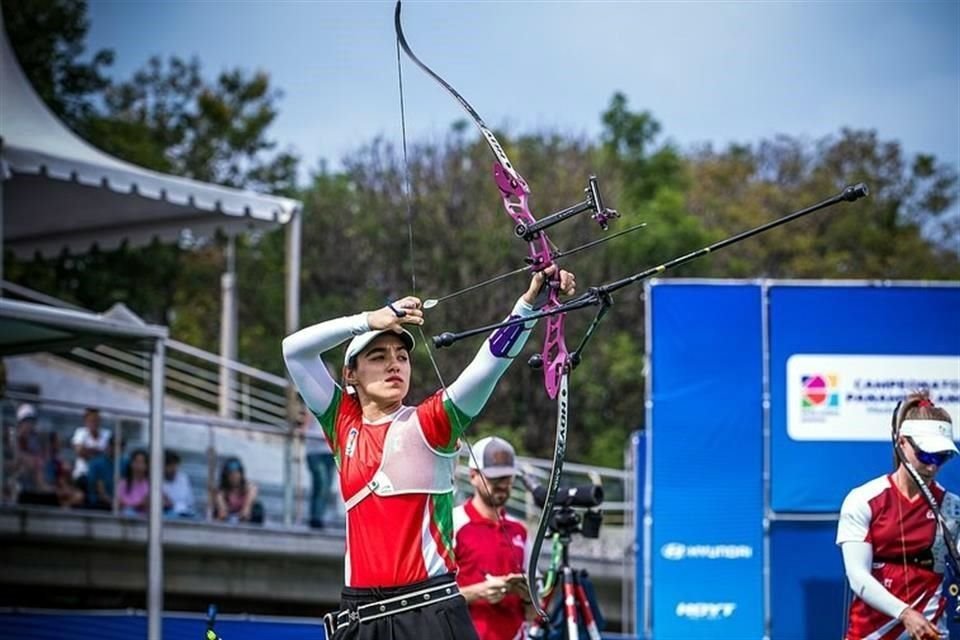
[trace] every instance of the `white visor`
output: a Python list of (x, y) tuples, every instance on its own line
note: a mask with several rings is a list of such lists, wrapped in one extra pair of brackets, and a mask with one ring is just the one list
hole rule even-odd
[(945, 421), (937, 420), (910, 419), (902, 421), (899, 435), (911, 437), (918, 448), (925, 452), (932, 453), (945, 452), (960, 453), (953, 440), (951, 423)]

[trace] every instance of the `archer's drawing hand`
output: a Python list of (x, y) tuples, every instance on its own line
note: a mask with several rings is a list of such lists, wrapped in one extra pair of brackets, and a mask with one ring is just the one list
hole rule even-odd
[[(412, 296), (406, 296), (382, 308), (367, 314), (367, 323), (371, 330), (377, 330), (388, 329), (400, 332), (403, 324), (422, 325), (424, 321), (420, 298)], [(403, 316), (398, 316), (396, 311), (402, 312)]]

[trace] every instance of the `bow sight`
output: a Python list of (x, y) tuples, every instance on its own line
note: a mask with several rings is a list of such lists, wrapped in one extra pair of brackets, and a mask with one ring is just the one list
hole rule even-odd
[(584, 190), (586, 196), (585, 201), (549, 215), (531, 224), (519, 223), (515, 227), (514, 231), (517, 236), (528, 242), (534, 240), (540, 232), (571, 217), (589, 210), (593, 211), (591, 218), (596, 221), (605, 232), (608, 228), (610, 219), (619, 217), (619, 213), (615, 209), (605, 208), (596, 176), (590, 176), (587, 186)]

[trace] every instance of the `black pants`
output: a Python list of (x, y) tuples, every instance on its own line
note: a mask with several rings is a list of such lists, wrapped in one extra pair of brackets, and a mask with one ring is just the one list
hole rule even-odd
[[(464, 597), (456, 597), (423, 607), (362, 623), (354, 622), (336, 632), (332, 640), (478, 640)], [(358, 606), (414, 592), (427, 588), (454, 582), (454, 574), (447, 574), (402, 587), (361, 589), (346, 587), (342, 590), (341, 610), (355, 610)]]

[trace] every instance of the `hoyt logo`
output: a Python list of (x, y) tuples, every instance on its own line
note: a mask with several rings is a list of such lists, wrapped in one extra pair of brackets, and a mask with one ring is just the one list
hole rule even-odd
[(717, 620), (730, 618), (733, 614), (737, 606), (735, 602), (679, 602), (676, 607), (675, 611), (676, 617), (686, 618), (694, 620)]

